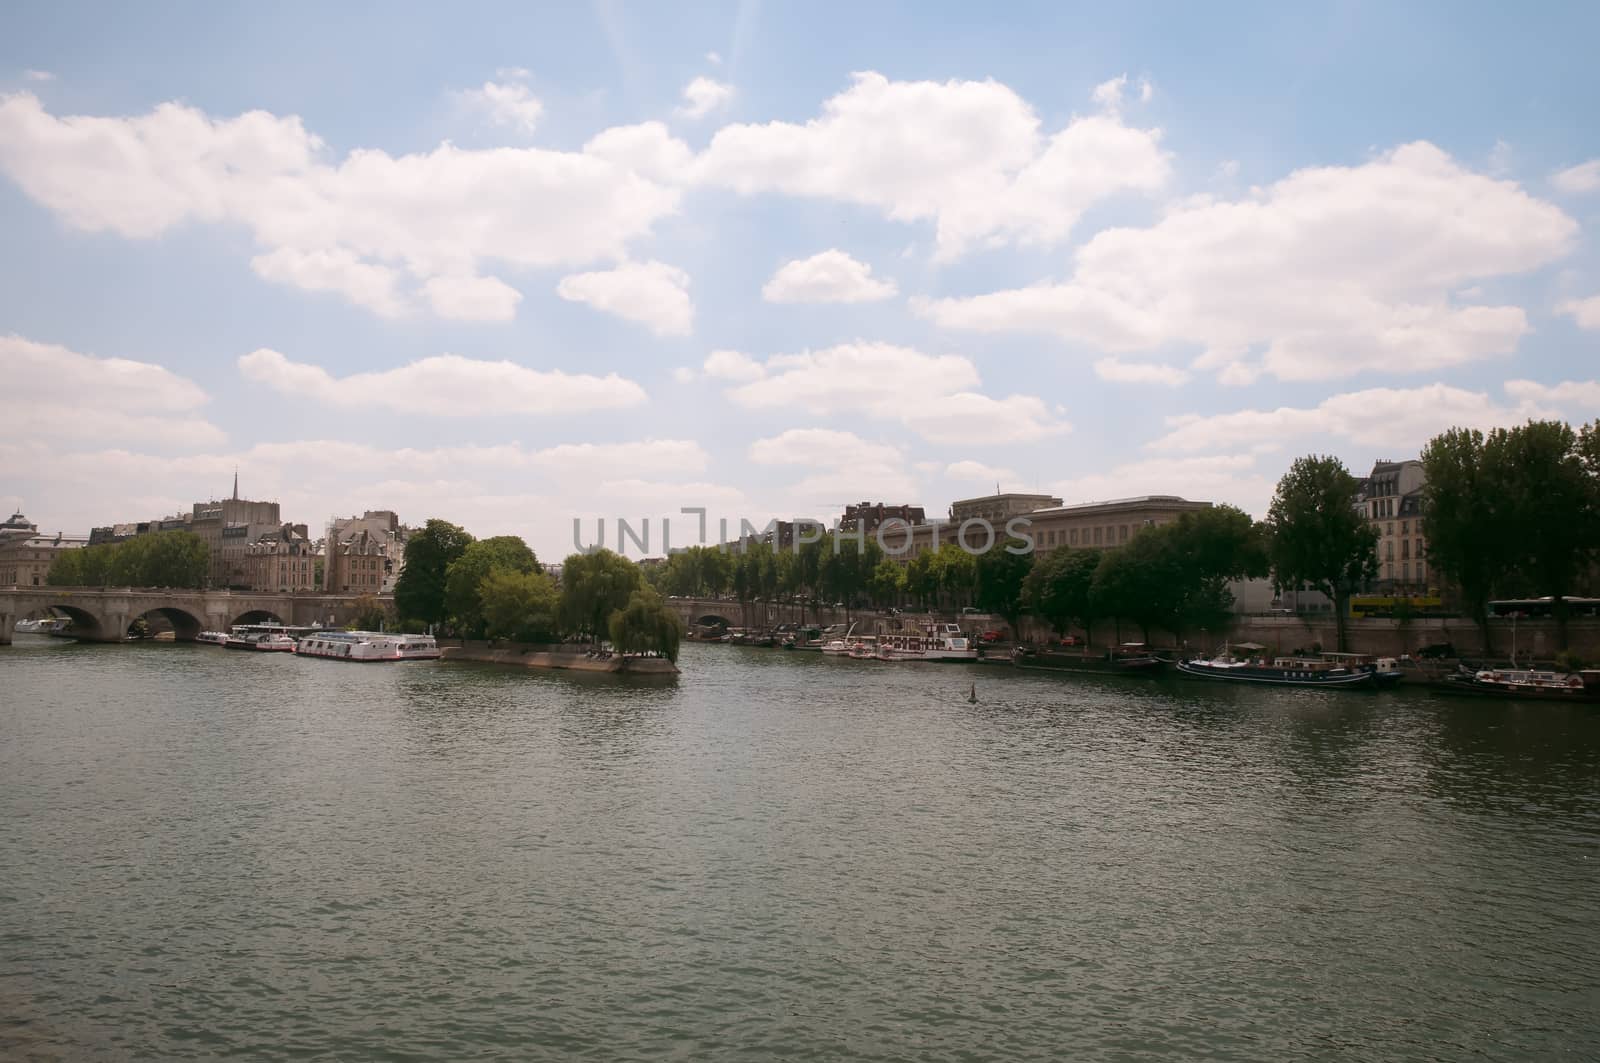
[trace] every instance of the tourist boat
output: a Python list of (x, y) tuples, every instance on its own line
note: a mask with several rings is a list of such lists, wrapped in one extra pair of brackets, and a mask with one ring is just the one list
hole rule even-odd
[(879, 635), (877, 642), (877, 655), (880, 660), (956, 662), (978, 660), (978, 650), (955, 623), (929, 625), (919, 634), (896, 633)]
[(226, 644), (229, 637), (228, 633), (213, 631), (203, 631), (196, 635), (195, 641), (201, 643), (221, 646)]
[(1450, 693), (1513, 699), (1564, 702), (1600, 702), (1600, 673), (1594, 673), (1594, 678), (1586, 683), (1586, 674), (1564, 673), (1551, 670), (1496, 668), (1495, 669), (1463, 670), (1430, 684), (1430, 688)]
[(294, 652), (297, 644), (296, 640), (288, 635), (280, 634), (262, 634), (251, 637), (250, 649), (265, 652)]
[(844, 656), (850, 653), (852, 643), (842, 638), (835, 638), (822, 643), (821, 652), (828, 655)]
[(324, 631), (302, 637), (294, 647), (296, 655), (365, 662), (439, 659), (440, 653), (436, 641), (432, 636), (356, 631)]
[(1261, 657), (1237, 658), (1225, 649), (1221, 655), (1208, 659), (1201, 657), (1177, 663), (1179, 673), (1197, 678), (1269, 685), (1317, 687), (1375, 687), (1380, 684), (1375, 666), (1346, 664), (1319, 658), (1283, 657), (1268, 659)]
[(64, 625), (65, 621), (59, 618), (47, 617), (48, 618), (19, 620), (15, 623), (14, 632), (21, 634), (49, 634), (58, 627)]
[(1015, 666), (1028, 669), (1053, 670), (1140, 676), (1155, 676), (1161, 674), (1169, 662), (1157, 656), (1142, 643), (1125, 643), (1102, 654), (1061, 652), (1056, 650), (1038, 651), (1019, 646), (1012, 651), (1011, 660)]
[(1376, 682), (1381, 686), (1393, 685), (1405, 677), (1396, 658), (1359, 654), (1324, 652), (1321, 658), (1335, 664), (1340, 664), (1355, 668), (1365, 668), (1373, 671)]
[(871, 660), (878, 659), (876, 648), (870, 641), (860, 640), (851, 644), (847, 654), (849, 658), (857, 660)]

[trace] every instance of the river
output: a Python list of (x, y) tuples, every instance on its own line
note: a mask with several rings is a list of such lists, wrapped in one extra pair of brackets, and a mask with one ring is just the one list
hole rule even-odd
[(0, 1059), (691, 1060), (1597, 1059), (1600, 1037), (1600, 711), (1449, 700), (1422, 692), (1284, 691), (1016, 672), (1004, 666), (889, 665), (728, 646), (685, 646), (680, 679), (654, 682), (439, 663), (364, 666), (180, 645), (89, 646), (25, 636), (0, 651)]

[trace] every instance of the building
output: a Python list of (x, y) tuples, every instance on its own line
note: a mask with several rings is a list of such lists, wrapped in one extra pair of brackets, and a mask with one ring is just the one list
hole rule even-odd
[(139, 535), (162, 531), (179, 530), (191, 530), (193, 513), (183, 513), (155, 520), (125, 523), (93, 528), (88, 538), (88, 544), (92, 546), (126, 541)]
[(322, 558), (320, 544), (309, 540), (306, 526), (286, 524), (246, 545), (244, 557), (245, 584), (252, 590), (267, 592), (309, 593), (318, 590), (320, 583)]
[[(1212, 504), (1168, 495), (1154, 495), (1062, 506), (1061, 499), (1049, 495), (999, 494), (983, 498), (958, 501), (950, 506), (951, 522), (939, 526), (925, 525), (911, 528), (911, 549), (897, 555), (903, 562), (938, 545), (956, 543), (962, 524), (970, 520), (985, 520), (993, 531), (995, 548), (1003, 546), (1008, 522), (1025, 516), (1036, 554), (1060, 547), (1085, 548), (1108, 548), (1126, 544), (1143, 529), (1170, 523), (1185, 513), (1209, 509)], [(988, 543), (988, 534), (975, 527), (964, 536), (966, 547), (980, 553)], [(904, 541), (903, 535), (885, 534), (884, 541), (890, 551)]]
[(390, 594), (404, 564), (404, 547), (410, 531), (392, 510), (365, 511), (360, 517), (337, 518), (329, 522), (325, 541), (323, 589), (329, 593)]
[(249, 586), (249, 547), (263, 536), (282, 527), (278, 503), (247, 500), (239, 498), (238, 478), (236, 473), (232, 496), (228, 499), (194, 503), (187, 528), (202, 539), (208, 547), (208, 585), (214, 587), (232, 587), (245, 588)]
[(1063, 505), (1061, 498), (1045, 494), (997, 493), (993, 495), (957, 501), (951, 504), (949, 511), (949, 522), (957, 526), (969, 519), (984, 519), (999, 529), (1012, 517)]
[(0, 587), (29, 587), (46, 585), (49, 568), (61, 550), (81, 548), (89, 544), (87, 536), (70, 536), (63, 533), (43, 534), (20, 511), (13, 514), (0, 528)]
[(1376, 462), (1370, 475), (1361, 482), (1356, 502), (1357, 507), (1377, 531), (1378, 576), (1371, 588), (1375, 593), (1390, 595), (1416, 595), (1429, 593), (1436, 585), (1428, 564), (1423, 509), (1424, 468), (1421, 462), (1413, 459), (1398, 462), (1386, 460)]
[(847, 505), (838, 525), (841, 530), (853, 531), (860, 527), (869, 533), (877, 530), (886, 520), (898, 520), (910, 525), (926, 524), (924, 507), (907, 505), (889, 505), (864, 501), (857, 504)]

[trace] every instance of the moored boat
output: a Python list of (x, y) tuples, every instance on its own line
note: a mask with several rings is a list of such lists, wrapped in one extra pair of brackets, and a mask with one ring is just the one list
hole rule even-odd
[(226, 632), (210, 631), (203, 631), (196, 635), (194, 641), (200, 643), (222, 646), (227, 642), (229, 636)]
[(440, 654), (436, 641), (430, 636), (358, 631), (323, 631), (303, 637), (294, 645), (296, 655), (362, 662), (370, 662), (438, 659)]
[(1141, 676), (1155, 676), (1160, 674), (1169, 662), (1158, 657), (1142, 643), (1126, 643), (1104, 653), (1093, 654), (1055, 651), (1036, 651), (1020, 647), (1013, 650), (1011, 658), (1013, 664), (1021, 668)]
[(57, 628), (65, 625), (66, 621), (60, 618), (47, 617), (36, 619), (25, 619), (16, 621), (14, 628), (15, 633), (22, 634), (49, 634)]
[(927, 625), (920, 634), (894, 633), (880, 635), (877, 641), (877, 655), (880, 660), (947, 662), (969, 662), (978, 660), (978, 650), (956, 623)]
[(267, 652), (294, 652), (296, 645), (296, 639), (283, 634), (263, 634), (261, 635), (253, 636), (249, 648), (256, 651)]
[(1591, 681), (1587, 674), (1568, 673), (1537, 669), (1493, 668), (1473, 670), (1465, 669), (1428, 683), (1429, 689), (1451, 694), (1521, 700), (1569, 703), (1600, 703), (1600, 673), (1595, 673)]
[(1372, 688), (1379, 685), (1375, 668), (1368, 666), (1348, 665), (1320, 658), (1280, 657), (1273, 658), (1253, 657), (1238, 658), (1225, 650), (1223, 654), (1209, 659), (1202, 657), (1178, 662), (1177, 669), (1183, 675), (1205, 679), (1266, 685), (1314, 687), (1341, 687)]

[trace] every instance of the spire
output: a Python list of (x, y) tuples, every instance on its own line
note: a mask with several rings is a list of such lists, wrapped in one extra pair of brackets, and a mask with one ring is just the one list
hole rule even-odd
[(232, 500), (239, 500), (238, 477), (238, 469), (236, 465), (233, 487)]

